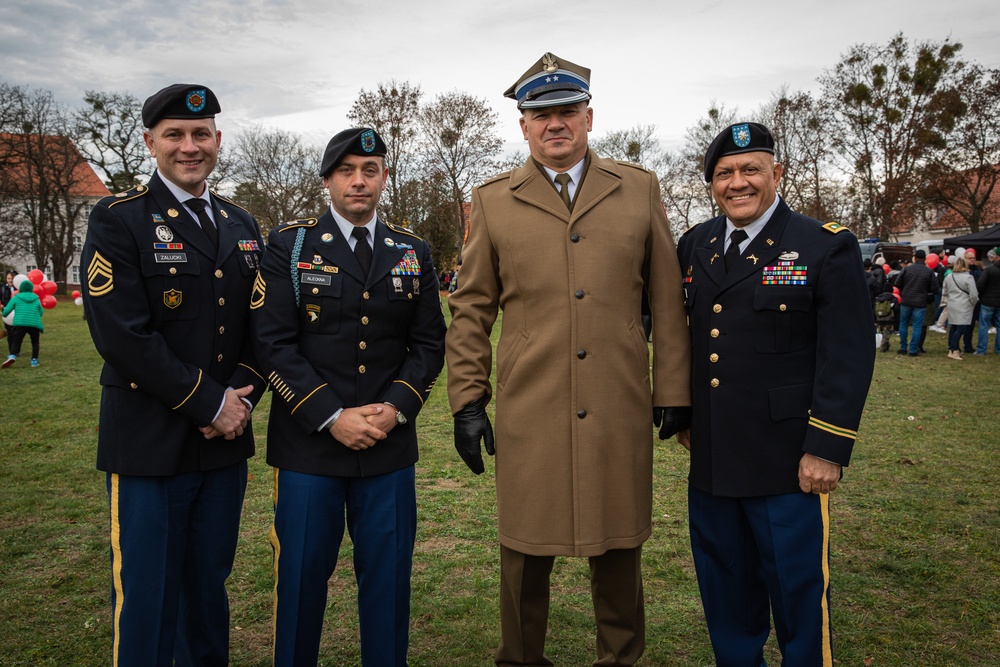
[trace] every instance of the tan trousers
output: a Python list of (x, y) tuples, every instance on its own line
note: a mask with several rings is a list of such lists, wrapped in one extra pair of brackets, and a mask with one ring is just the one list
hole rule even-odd
[[(633, 665), (643, 653), (645, 646), (645, 628), (644, 605), (641, 571), (641, 546), (634, 549), (613, 550), (589, 559), (592, 597), (597, 627), (597, 659), (592, 665), (599, 667)], [(495, 654), (495, 664), (504, 667), (548, 667), (554, 664), (543, 654), (549, 609), (549, 582), (554, 560), (553, 556), (534, 556), (521, 553), (501, 545), (501, 593), (500, 600), (501, 640)]]

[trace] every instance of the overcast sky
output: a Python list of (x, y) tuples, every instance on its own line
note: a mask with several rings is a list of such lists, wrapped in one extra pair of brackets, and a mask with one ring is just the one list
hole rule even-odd
[(1000, 4), (995, 0), (780, 0), (749, 2), (650, 0), (577, 0), (570, 2), (443, 0), (362, 2), (355, 0), (131, 0), (1, 0), (0, 5), (0, 78), (9, 83), (51, 90), (60, 101), (79, 106), (85, 90), (130, 91), (141, 100), (171, 82), (203, 83), (220, 97), (223, 140), (253, 123), (300, 133), (309, 144), (320, 146), (348, 124), (346, 113), (362, 88), (371, 90), (392, 78), (421, 85), (427, 99), (457, 89), (484, 99), (500, 116), (500, 134), (510, 149), (523, 146), (514, 103), (501, 95), (546, 50), (591, 69), (595, 136), (640, 124), (656, 124), (665, 147), (679, 148), (686, 128), (704, 115), (712, 100), (749, 114), (782, 85), (817, 92), (817, 78), (856, 43), (886, 44), (899, 31), (912, 40), (953, 40), (964, 44), (962, 57), (992, 68), (1000, 67)]

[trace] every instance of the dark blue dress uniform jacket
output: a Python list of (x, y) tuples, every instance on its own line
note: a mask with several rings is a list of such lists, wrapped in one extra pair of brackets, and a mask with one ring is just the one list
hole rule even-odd
[(97, 468), (104, 471), (128, 475), (166, 475), (224, 467), (254, 455), (252, 428), (233, 440), (205, 439), (197, 428), (211, 423), (222, 403), (226, 389), (254, 384), (254, 393), (247, 397), (254, 406), (267, 386), (253, 356), (249, 326), (249, 302), (262, 248), (258, 224), (248, 212), (213, 193), (211, 198), (219, 239), (218, 254), (214, 253), (205, 234), (155, 173), (148, 184), (103, 200), (92, 210), (81, 262), (88, 274), (83, 286), (89, 327), (97, 350), (104, 359)]
[[(406, 230), (377, 221), (371, 270), (366, 279), (350, 247), (328, 209), (320, 218), (287, 223), (271, 231), (253, 300), (253, 320), (257, 352), (273, 393), (268, 430), (267, 462), (274, 467), (315, 475), (355, 477), (383, 474), (414, 464), (418, 457), (415, 421), (443, 365), (445, 324), (440, 303), (438, 282), (427, 243)], [(409, 421), (392, 429), (388, 438), (363, 451), (353, 451), (320, 429), (338, 409), (385, 402), (392, 403)], [(305, 230), (297, 250), (299, 230)]]
[(690, 484), (705, 492), (723, 496), (747, 497), (798, 492), (798, 463), (804, 452), (841, 465), (848, 465), (874, 367), (874, 330), (860, 251), (855, 236), (835, 223), (825, 224), (791, 211), (782, 200), (769, 220), (727, 274), (723, 258), (726, 230), (724, 217), (715, 218), (688, 230), (678, 245), (693, 345), (692, 361), (693, 413)]

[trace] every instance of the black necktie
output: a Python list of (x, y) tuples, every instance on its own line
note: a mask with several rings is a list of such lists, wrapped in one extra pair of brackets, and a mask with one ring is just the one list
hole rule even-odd
[(212, 220), (205, 211), (207, 204), (203, 199), (197, 198), (193, 198), (186, 201), (185, 204), (196, 213), (201, 227), (214, 249), (218, 250), (218, 232)]
[(571, 180), (569, 173), (560, 173), (555, 176), (555, 182), (560, 185), (560, 196), (567, 207), (571, 212), (572, 208), (572, 204), (570, 199), (568, 186)]
[(730, 244), (724, 255), (724, 261), (728, 272), (740, 255), (739, 244), (748, 237), (747, 233), (741, 229), (735, 229), (730, 236)]
[(372, 258), (372, 250), (367, 241), (368, 230), (364, 227), (355, 227), (352, 231), (352, 235), (356, 240), (354, 251), (355, 256), (357, 259), (364, 275), (367, 277), (370, 269)]

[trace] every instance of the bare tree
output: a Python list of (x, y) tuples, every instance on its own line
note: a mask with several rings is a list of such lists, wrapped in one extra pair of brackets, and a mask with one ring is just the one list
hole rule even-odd
[(956, 75), (965, 65), (957, 57), (962, 45), (947, 39), (940, 43), (924, 42), (913, 46), (899, 33), (886, 45), (854, 45), (835, 67), (821, 75), (826, 115), (823, 125), (823, 134), (837, 150), (865, 203), (865, 213), (874, 235), (887, 240), (903, 217), (895, 213), (898, 207), (916, 194), (918, 169), (930, 150), (944, 145), (944, 137), (952, 128), (962, 106)]
[(140, 175), (149, 176), (153, 170), (153, 162), (143, 139), (143, 126), (141, 114), (141, 102), (130, 93), (87, 91), (84, 97), (85, 106), (75, 112), (81, 151), (90, 163), (103, 173), (105, 184), (113, 191), (124, 191), (140, 183)]
[(1000, 70), (983, 68), (972, 64), (964, 74), (959, 86), (967, 109), (948, 136), (944, 146), (932, 152), (924, 173), (922, 195), (930, 204), (953, 211), (976, 233), (984, 223), (1000, 216), (993, 194), (1000, 179)]
[(599, 154), (612, 159), (635, 163), (657, 172), (661, 171), (664, 161), (664, 156), (656, 135), (657, 127), (654, 123), (650, 125), (636, 125), (625, 130), (614, 130), (610, 131), (598, 139), (589, 143), (592, 149)]
[(374, 128), (387, 144), (386, 166), (389, 170), (389, 177), (381, 212), (392, 222), (399, 224), (409, 224), (414, 215), (413, 204), (408, 196), (413, 190), (404, 186), (413, 177), (414, 163), (417, 157), (419, 134), (419, 110), (422, 93), (419, 85), (391, 80), (372, 91), (362, 90), (347, 115), (349, 120), (358, 125)]
[(235, 201), (255, 215), (264, 233), (285, 221), (316, 215), (327, 203), (319, 174), (321, 158), (320, 151), (303, 145), (299, 136), (279, 130), (268, 131), (259, 126), (254, 126), (237, 135), (233, 146), (228, 153), (221, 172), (236, 185), (233, 197)]
[(82, 191), (87, 185), (88, 179), (98, 180), (73, 141), (73, 126), (70, 115), (65, 109), (56, 104), (50, 91), (31, 91), (23, 87), (0, 84), (0, 97), (7, 99), (0, 122), (0, 153), (3, 157), (3, 169), (0, 178), (0, 193), (9, 223), (5, 233), (5, 241), (18, 251), (32, 256), (39, 268), (52, 264), (52, 278), (64, 288), (68, 271), (79, 252), (76, 239), (78, 230), (84, 223), (88, 200)]
[(464, 244), (464, 204), (469, 198), (474, 185), (496, 172), (497, 167), (496, 156), (501, 152), (502, 142), (496, 132), (498, 117), (484, 100), (457, 91), (441, 95), (421, 110), (420, 119), (426, 152), (435, 169), (443, 175), (451, 190), (454, 231), (456, 235), (459, 258)]
[[(775, 140), (775, 159), (783, 165), (783, 172), (779, 188), (782, 196), (791, 208), (820, 220), (830, 220), (836, 205), (830, 199), (832, 186), (841, 185), (833, 162), (834, 158), (831, 143), (824, 140), (822, 111), (818, 102), (806, 92), (789, 93), (786, 87), (781, 87), (756, 115), (771, 130)], [(839, 220), (845, 225), (856, 226), (859, 221)], [(839, 196), (844, 194), (841, 188)]]

